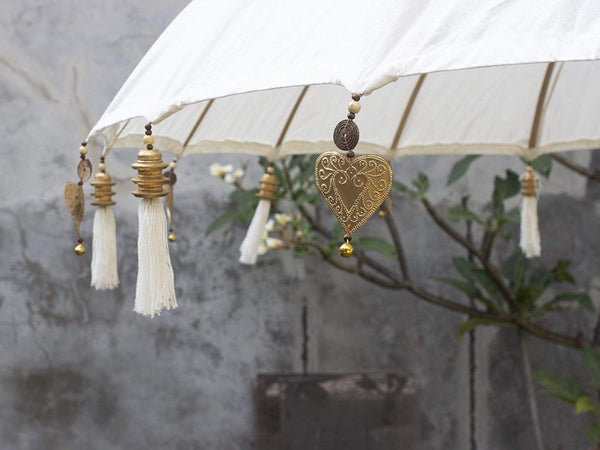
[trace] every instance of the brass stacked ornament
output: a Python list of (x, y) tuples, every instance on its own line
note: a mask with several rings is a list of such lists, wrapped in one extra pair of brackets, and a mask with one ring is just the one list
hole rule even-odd
[(347, 259), (353, 255), (354, 249), (350, 242), (354, 233), (377, 211), (392, 190), (393, 172), (389, 162), (377, 155), (364, 155), (355, 157), (354, 149), (357, 145), (359, 140), (359, 130), (354, 120), (361, 108), (359, 94), (352, 94), (352, 100), (349, 104), (347, 118), (338, 123), (333, 132), (333, 141), (338, 148), (347, 153), (343, 154), (333, 151), (323, 153), (316, 159), (315, 170), (315, 180), (318, 189), (345, 231), (344, 242), (339, 248), (339, 254)]
[(111, 207), (115, 202), (111, 199), (116, 193), (111, 189), (115, 184), (106, 170), (105, 157), (101, 155), (97, 172), (91, 184), (95, 189), (92, 193), (94, 200), (91, 204), (98, 207), (94, 215), (92, 249), (91, 276), (91, 286), (99, 290), (116, 288), (119, 284), (117, 264), (116, 224)]
[(143, 141), (146, 147), (139, 150), (136, 163), (131, 166), (138, 171), (138, 176), (132, 180), (139, 188), (132, 193), (137, 197), (142, 198), (138, 211), (139, 224), (138, 247), (138, 272), (135, 303), (134, 311), (146, 316), (153, 317), (159, 314), (164, 309), (171, 309), (177, 306), (174, 284), (174, 276), (169, 254), (167, 231), (167, 222), (164, 209), (160, 199), (168, 194), (164, 187), (168, 181), (167, 177), (163, 176), (163, 170), (169, 165), (162, 161), (161, 152), (153, 148), (152, 126), (148, 123)]

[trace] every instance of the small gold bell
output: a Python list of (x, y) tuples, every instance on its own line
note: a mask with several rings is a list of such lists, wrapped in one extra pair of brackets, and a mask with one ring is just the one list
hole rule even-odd
[(341, 257), (348, 258), (352, 256), (353, 254), (354, 249), (352, 245), (347, 241), (346, 241), (339, 247), (338, 251)]
[(175, 242), (176, 240), (177, 239), (175, 234), (174, 233), (170, 233), (168, 236), (168, 240), (171, 242)]
[(85, 252), (86, 251), (83, 245), (82, 244), (78, 244), (74, 249), (74, 252), (78, 255), (83, 255)]
[(384, 218), (386, 215), (387, 217), (387, 212), (383, 210), (379, 210), (378, 215), (379, 217)]

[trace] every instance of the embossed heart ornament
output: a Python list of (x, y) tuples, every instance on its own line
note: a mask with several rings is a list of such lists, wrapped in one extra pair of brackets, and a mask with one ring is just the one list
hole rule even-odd
[(365, 155), (349, 158), (342, 154), (333, 151), (323, 153), (317, 158), (315, 166), (315, 178), (317, 187), (325, 199), (327, 204), (337, 218), (347, 234), (351, 234), (357, 231), (377, 210), (388, 196), (392, 186), (393, 174), (391, 166), (384, 158), (374, 155)]

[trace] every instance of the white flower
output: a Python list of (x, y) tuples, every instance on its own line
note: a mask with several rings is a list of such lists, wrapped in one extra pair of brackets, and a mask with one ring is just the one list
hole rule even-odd
[(269, 249), (264, 243), (261, 243), (258, 248), (258, 255), (261, 256), (265, 254)]
[(275, 225), (274, 221), (273, 219), (269, 219), (266, 224), (265, 226), (265, 230), (268, 232), (270, 232), (274, 231)]
[(240, 169), (235, 169), (233, 173), (233, 174), (237, 180), (243, 177), (245, 173), (244, 170)]
[(229, 173), (226, 173), (224, 176), (224, 181), (229, 184), (234, 184), (236, 180), (236, 178), (233, 174)]
[(275, 221), (281, 226), (283, 227), (291, 220), (291, 216), (287, 214), (282, 214), (276, 213), (274, 216)]
[(233, 169), (232, 165), (224, 165), (226, 166), (222, 166), (221, 168), (224, 174), (232, 173)]
[(221, 178), (224, 174), (222, 165), (218, 163), (213, 163), (209, 168), (210, 174), (213, 176)]
[(266, 241), (266, 246), (270, 249), (278, 249), (283, 247), (285, 243), (281, 240), (276, 238), (272, 238), (268, 237)]

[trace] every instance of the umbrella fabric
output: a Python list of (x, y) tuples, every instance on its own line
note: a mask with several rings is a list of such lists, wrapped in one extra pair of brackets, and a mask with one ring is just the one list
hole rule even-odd
[[(357, 121), (361, 129), (360, 152), (379, 154), (388, 158), (418, 153), (507, 153), (531, 157), (541, 153), (599, 146), (600, 134), (592, 117), (600, 96), (600, 64), (594, 61), (600, 57), (600, 4), (567, 0), (519, 2), (468, 0), (448, 2), (444, 0), (322, 2), (318, 0), (291, 2), (233, 0), (221, 2), (195, 0), (171, 24), (139, 64), (89, 135), (104, 135), (109, 147), (139, 147), (145, 122), (153, 122), (157, 148), (177, 154), (230, 152), (269, 155), (318, 152), (331, 148), (331, 129), (344, 115), (349, 92), (371, 94), (361, 100), (362, 109)], [(539, 120), (539, 134), (531, 146), (531, 134), (539, 94), (549, 61), (573, 61), (554, 67)]]
[[(357, 150), (362, 153), (373, 153), (389, 158), (418, 154), (492, 153), (518, 154), (530, 159), (542, 153), (600, 147), (600, 129), (597, 124), (596, 111), (600, 101), (600, 61), (558, 63), (552, 72), (540, 117), (538, 138), (531, 149), (531, 136), (540, 90), (546, 74), (547, 64), (535, 64), (481, 68), (401, 78), (361, 100), (362, 108), (356, 119), (362, 137)], [(349, 95), (344, 88), (333, 85), (319, 85), (306, 88), (296, 87), (248, 93), (190, 105), (154, 126), (154, 134), (157, 148), (173, 153), (180, 157), (196, 153), (242, 153), (262, 155), (274, 159), (279, 155), (321, 152), (334, 149), (331, 136), (334, 125), (344, 117)], [(140, 147), (146, 119), (136, 118), (104, 130), (111, 148)]]

